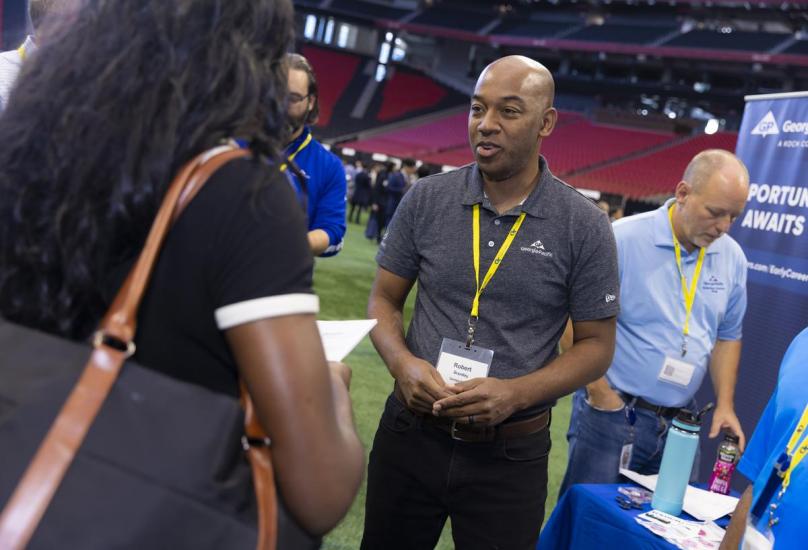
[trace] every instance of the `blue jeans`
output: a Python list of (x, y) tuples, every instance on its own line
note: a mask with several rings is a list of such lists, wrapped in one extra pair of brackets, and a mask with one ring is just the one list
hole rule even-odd
[[(630, 410), (627, 405), (616, 411), (603, 411), (593, 408), (587, 401), (586, 392), (583, 388), (574, 393), (570, 423), (567, 438), (569, 445), (567, 470), (559, 492), (559, 499), (573, 483), (620, 483), (619, 465), (623, 445), (633, 443), (633, 450), (628, 469), (647, 475), (658, 473), (671, 419), (658, 416), (652, 411), (635, 407), (634, 412), (636, 416), (634, 423), (630, 422)], [(698, 449), (691, 474), (691, 483), (698, 478), (699, 453)], [(689, 407), (695, 408), (695, 401)]]

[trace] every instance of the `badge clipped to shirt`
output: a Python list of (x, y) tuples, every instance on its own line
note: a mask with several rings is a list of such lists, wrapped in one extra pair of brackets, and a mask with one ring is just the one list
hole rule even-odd
[(468, 347), (462, 342), (444, 337), (441, 347), (437, 365), (437, 370), (447, 384), (456, 384), (476, 378), (484, 378), (488, 376), (493, 357), (494, 351), (492, 350), (472, 345)]
[(695, 371), (695, 366), (692, 364), (677, 358), (666, 356), (659, 374), (657, 378), (661, 381), (685, 387), (689, 385)]
[(526, 215), (522, 212), (511, 228), (481, 282), (480, 277), (480, 204), (475, 204), (472, 208), (472, 251), (476, 288), (468, 321), (468, 330), (465, 342), (444, 338), (443, 339), (436, 368), (447, 384), (457, 384), (476, 378), (487, 378), (493, 359), (493, 350), (480, 347), (474, 345), (475, 330), (479, 316), (479, 304), (481, 295), (494, 276), (517, 234)]

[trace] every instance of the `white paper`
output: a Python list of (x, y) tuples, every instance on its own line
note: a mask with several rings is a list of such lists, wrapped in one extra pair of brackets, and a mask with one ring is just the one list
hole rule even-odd
[[(737, 506), (738, 498), (711, 492), (693, 487), (688, 485), (685, 494), (682, 509), (695, 518), (704, 521), (713, 521), (733, 512)], [(620, 469), (620, 473), (631, 480), (650, 490), (655, 490), (658, 475), (643, 475), (627, 469)]]
[(319, 330), (326, 357), (328, 361), (343, 361), (346, 357), (370, 331), (377, 323), (377, 319), (369, 319), (365, 320), (325, 321), (317, 321), (317, 325)]
[(651, 510), (635, 517), (636, 522), (653, 533), (661, 537), (678, 548), (685, 550), (718, 550), (725, 534), (724, 530), (712, 522), (699, 522), (681, 519), (657, 510)]

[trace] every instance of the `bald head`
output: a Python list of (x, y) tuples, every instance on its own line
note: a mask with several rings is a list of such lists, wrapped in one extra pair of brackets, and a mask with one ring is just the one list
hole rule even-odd
[(712, 180), (714, 175), (719, 172), (728, 172), (735, 176), (734, 178), (740, 185), (748, 186), (749, 180), (749, 174), (743, 162), (730, 152), (722, 149), (710, 149), (697, 154), (688, 165), (682, 179), (691, 186), (694, 192), (700, 192)]
[(743, 210), (748, 195), (749, 183), (749, 175), (745, 165), (733, 154), (726, 150), (713, 149), (704, 151), (695, 156), (686, 168), (683, 179), (676, 187), (676, 205), (673, 222), (677, 236), (689, 249), (697, 247), (706, 247), (729, 230), (730, 226)]
[(486, 79), (497, 80), (507, 77), (522, 82), (522, 91), (528, 96), (540, 102), (542, 108), (547, 108), (553, 105), (555, 89), (554, 81), (551, 73), (544, 65), (528, 57), (519, 55), (511, 55), (499, 59), (491, 63), (483, 70), (478, 79), (475, 89), (479, 87)]

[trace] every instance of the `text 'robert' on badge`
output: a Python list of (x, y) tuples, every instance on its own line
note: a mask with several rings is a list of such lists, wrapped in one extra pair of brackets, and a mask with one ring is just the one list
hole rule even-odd
[(465, 343), (455, 340), (444, 338), (442, 343), (437, 365), (437, 370), (447, 384), (456, 384), (476, 378), (483, 378), (488, 376), (493, 357), (493, 350), (475, 346), (466, 347)]

